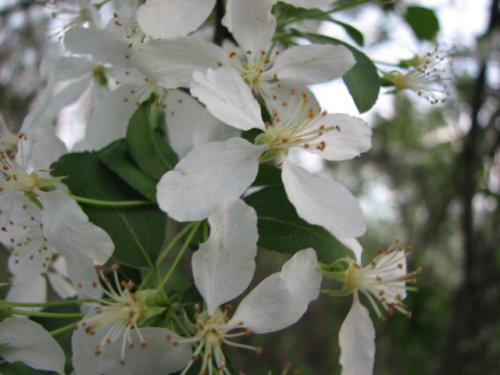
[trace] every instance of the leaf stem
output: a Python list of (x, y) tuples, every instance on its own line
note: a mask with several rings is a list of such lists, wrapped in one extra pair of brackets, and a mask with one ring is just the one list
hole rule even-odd
[(112, 201), (102, 200), (84, 197), (77, 196), (72, 194), (69, 196), (76, 201), (81, 203), (105, 207), (130, 207), (137, 206), (152, 205), (157, 204), (150, 201), (140, 200), (118, 201)]
[(86, 302), (94, 302), (91, 300), (81, 300), (70, 299), (66, 300), (56, 301), (52, 301), (41, 303), (31, 303), (11, 301), (1, 301), (1, 304), (10, 307), (43, 307), (41, 308), (49, 307), (69, 305), (79, 305)]
[(46, 318), (81, 318), (85, 315), (82, 313), (58, 313), (46, 312), (30, 311), (14, 309), (12, 309), (8, 311), (14, 315), (30, 316)]
[(189, 245), (201, 224), (203, 222), (196, 222), (191, 228), (189, 234), (186, 238), (183, 245), (176, 256), (172, 264), (168, 270), (165, 276), (161, 281), (159, 285), (159, 289), (163, 288), (173, 273)]
[(75, 323), (71, 323), (71, 324), (64, 326), (49, 332), (50, 335), (53, 336), (57, 336), (66, 332), (71, 331), (75, 329), (76, 325)]
[(157, 266), (161, 264), (166, 258), (175, 244), (195, 225), (198, 223), (196, 222), (192, 222), (183, 228), (174, 238), (170, 240), (167, 246), (163, 249), (158, 258), (156, 262)]

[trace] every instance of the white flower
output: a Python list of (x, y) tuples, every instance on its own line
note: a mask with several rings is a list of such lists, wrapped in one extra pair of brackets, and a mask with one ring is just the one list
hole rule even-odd
[(216, 206), (229, 197), (239, 197), (256, 177), (259, 162), (275, 158), (282, 164), (282, 178), (288, 197), (300, 216), (310, 223), (323, 226), (338, 237), (347, 238), (361, 235), (366, 230), (359, 203), (344, 186), (327, 178), (311, 175), (293, 162), (290, 153), (296, 148), (317, 154), (327, 160), (344, 160), (352, 158), (369, 149), (371, 145), (371, 130), (363, 120), (343, 114), (328, 114), (321, 112), (307, 92), (294, 89), (285, 90), (278, 82), (276, 92), (282, 91), (282, 95), (274, 94), (269, 98), (268, 106), (272, 113), (272, 124), (264, 123), (261, 117), (259, 104), (239, 74), (229, 68), (220, 68), (216, 70), (209, 69), (205, 75), (198, 72), (193, 75), (192, 93), (200, 99), (215, 117), (237, 129), (246, 130), (253, 128), (261, 129), (263, 133), (257, 137), (255, 146), (244, 140), (235, 138), (224, 142), (204, 144), (196, 148), (178, 163), (175, 169), (165, 174), (158, 184), (157, 197), (160, 207), (172, 217), (180, 221), (199, 220), (205, 218)]
[[(164, 88), (189, 87), (193, 72), (224, 66), (235, 70), (253, 90), (255, 94), (272, 97), (272, 85), (278, 80), (283, 83), (304, 86), (329, 81), (341, 76), (354, 65), (355, 61), (350, 51), (343, 46), (317, 45), (294, 46), (282, 52), (273, 49), (272, 41), (276, 27), (276, 19), (270, 12), (276, 1), (270, 0), (249, 1), (245, 0), (232, 0), (227, 3), (226, 14), (222, 21), (231, 32), (239, 46), (227, 51), (213, 44), (194, 37), (180, 37), (164, 41), (154, 41), (147, 43), (138, 49), (133, 57), (136, 63), (156, 74), (157, 82)], [(163, 8), (164, 12), (169, 13), (168, 19), (174, 15), (181, 23), (199, 16), (208, 7), (209, 2), (205, 1), (203, 6), (192, 9), (200, 0), (182, 1), (150, 1), (141, 9), (152, 9)], [(190, 13), (190, 17), (182, 17), (175, 13), (170, 13), (172, 5), (176, 9), (181, 6), (185, 12)], [(156, 14), (151, 13), (151, 17), (159, 19), (168, 28), (175, 25), (164, 22), (157, 10)]]
[[(205, 21), (210, 14), (215, 4), (215, 0), (148, 0), (139, 8), (138, 15), (138, 22), (145, 33), (155, 38), (169, 38), (186, 35), (195, 30)], [(255, 0), (251, 1), (239, 0), (228, 0), (226, 3), (227, 13), (232, 14), (241, 13), (241, 18), (237, 20), (233, 20), (225, 19), (224, 23), (232, 32), (233, 26), (244, 28), (243, 23), (247, 25), (255, 24), (251, 30), (254, 34), (270, 23), (275, 27), (276, 21), (274, 17), (270, 12), (272, 8), (279, 0)], [(332, 0), (283, 0), (283, 2), (306, 8), (318, 8), (329, 5), (334, 1)], [(252, 10), (259, 11), (264, 8), (268, 13), (266, 17), (259, 17), (257, 12)], [(235, 34), (243, 34), (244, 32)]]
[[(16, 154), (0, 153), (2, 172), (0, 179), (0, 202), (2, 213), (1, 234), (0, 239), (13, 251), (9, 261), (9, 267), (14, 276), (14, 286), (9, 295), (11, 299), (17, 298), (24, 299), (34, 297), (36, 301), (44, 301), (46, 293), (45, 282), (40, 282), (50, 269), (51, 264), (56, 259), (56, 253), (64, 256), (70, 277), (76, 289), (81, 289), (80, 282), (85, 279), (95, 278), (94, 264), (103, 264), (108, 260), (114, 249), (111, 239), (105, 231), (91, 223), (76, 202), (69, 198), (65, 192), (58, 190), (57, 185), (61, 178), (52, 178), (46, 170), (40, 169), (31, 170), (32, 166), (51, 159), (53, 150), (45, 151), (45, 147), (50, 147), (50, 142), (45, 142), (44, 137), (32, 139), (21, 133)], [(34, 279), (37, 283), (31, 284)], [(25, 147), (29, 152), (25, 153)]]
[[(107, 236), (102, 245), (94, 241), (101, 237), (99, 229), (94, 237), (93, 229), (86, 229), (89, 223), (74, 221), (74, 214), (70, 213), (68, 218), (70, 226), (75, 226), (75, 236), (59, 225), (51, 226), (53, 212), (64, 215), (66, 211), (60, 204), (56, 203), (48, 210), (43, 211), (20, 192), (9, 197), (9, 201), (2, 201), (0, 206), (1, 210), (0, 219), (0, 240), (6, 247), (12, 251), (8, 262), (9, 270), (13, 276), (10, 289), (7, 295), (7, 300), (16, 302), (41, 303), (46, 301), (47, 291), (47, 280), (58, 295), (62, 298), (68, 298), (78, 293), (82, 296), (95, 295), (96, 291), (91, 284), (98, 280), (94, 267), (94, 260), (87, 255), (87, 250), (99, 252), (98, 259), (106, 254), (108, 243)], [(67, 201), (74, 203), (61, 192), (52, 192), (46, 194), (54, 194), (63, 202)], [(47, 230), (44, 224), (44, 220), (49, 222)], [(69, 238), (62, 243), (60, 238)], [(84, 241), (88, 244), (89, 248), (86, 247)], [(90, 246), (97, 246), (91, 250)], [(93, 282), (87, 283), (88, 279)]]
[(11, 317), (0, 322), (0, 357), (9, 362), (15, 362), (20, 361), (33, 368), (41, 370), (53, 371), (59, 374), (65, 374), (64, 369), (65, 357), (63, 351), (53, 337), (40, 325), (28, 319)]
[(174, 345), (165, 338), (177, 337), (174, 332), (163, 328), (139, 327), (143, 320), (159, 312), (164, 309), (147, 306), (145, 299), (148, 291), (133, 292), (133, 282), (120, 282), (117, 272), (117, 266), (113, 266), (113, 280), (108, 280), (100, 269), (101, 280), (106, 287), (94, 286), (100, 289), (105, 298), (97, 299), (91, 304), (85, 304), (91, 309), (78, 325), (72, 337), (73, 359), (73, 365), (77, 374), (98, 375), (103, 373), (110, 374), (153, 374), (162, 373), (167, 374), (180, 370), (188, 363), (191, 353), (189, 345)]
[(209, 238), (192, 257), (192, 264), (195, 283), (206, 304), (205, 310), (196, 314), (196, 322), (190, 326), (194, 336), (183, 339), (170, 339), (174, 343), (191, 343), (196, 345), (193, 359), (184, 370), (182, 374), (186, 374), (189, 368), (198, 357), (202, 358), (201, 373), (211, 373), (216, 369), (225, 374), (229, 374), (221, 345), (226, 345), (253, 350), (260, 352), (261, 349), (238, 343), (234, 339), (252, 332), (259, 333), (273, 332), (285, 328), (294, 323), (305, 313), (309, 302), (317, 298), (321, 281), (321, 275), (314, 250), (310, 249), (300, 251), (284, 264), (281, 272), (273, 274), (264, 280), (243, 299), (231, 318), (226, 310), (222, 310), (221, 305), (237, 297), (248, 287), (255, 269), (256, 244), (258, 237), (256, 225), (257, 219), (254, 210), (239, 200), (229, 200), (217, 208), (209, 217), (211, 232)]
[(444, 103), (449, 95), (447, 83), (452, 80), (449, 56), (439, 50), (437, 46), (422, 56), (416, 56), (411, 61), (410, 68), (406, 73), (396, 72), (388, 75), (393, 83), (396, 92), (407, 90), (413, 91), (432, 104)]
[(171, 38), (179, 36), (184, 36), (198, 28), (205, 20), (209, 15), (215, 3), (215, 0), (148, 0), (138, 9), (138, 21), (142, 29), (146, 34), (156, 38)]
[[(345, 262), (348, 266), (341, 276), (335, 277), (344, 281), (344, 292), (353, 293), (353, 305), (341, 327), (339, 334), (339, 342), (341, 350), (340, 361), (343, 375), (368, 375), (372, 374), (375, 355), (375, 331), (367, 309), (360, 302), (359, 295), (364, 295), (380, 319), (385, 320), (384, 310), (391, 314), (396, 310), (408, 316), (412, 315), (403, 303), (407, 290), (416, 290), (406, 284), (416, 282), (416, 275), (422, 270), (418, 269), (408, 273), (406, 267), (406, 255), (410, 249), (401, 247), (399, 242), (395, 242), (391, 247), (382, 251), (366, 266), (361, 266), (361, 248), (355, 250), (356, 260), (348, 259), (343, 259), (338, 262)], [(328, 271), (324, 274), (328, 278)]]

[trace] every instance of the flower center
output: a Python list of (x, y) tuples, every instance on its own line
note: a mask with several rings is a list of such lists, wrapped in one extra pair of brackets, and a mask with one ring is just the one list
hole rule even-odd
[(242, 69), (241, 76), (245, 82), (245, 83), (249, 85), (252, 89), (257, 87), (260, 84), (263, 70), (265, 69), (265, 64), (261, 59), (254, 64), (248, 63), (250, 64), (242, 64)]
[(224, 344), (231, 346), (255, 351), (258, 355), (262, 352), (262, 348), (250, 346), (232, 341), (233, 338), (244, 336), (251, 334), (249, 330), (244, 329), (238, 332), (228, 333), (227, 324), (229, 320), (227, 316), (227, 310), (216, 309), (212, 315), (205, 311), (199, 314), (199, 305), (196, 305), (196, 323), (193, 327), (194, 337), (177, 340), (167, 337), (174, 345), (188, 343), (197, 344), (196, 348), (193, 353), (191, 360), (184, 369), (181, 375), (187, 374), (190, 368), (197, 359), (201, 356), (202, 360), (200, 374), (207, 374), (218, 373), (226, 375), (231, 374), (226, 367), (226, 361), (222, 346)]
[(265, 132), (256, 138), (256, 143), (268, 145), (268, 149), (261, 158), (267, 160), (279, 155), (287, 155), (290, 148), (295, 147), (300, 147), (306, 150), (310, 150), (323, 151), (327, 145), (325, 141), (319, 138), (327, 132), (341, 130), (339, 125), (328, 125), (324, 123), (327, 113), (316, 107), (309, 105), (309, 100), (307, 92), (298, 93), (296, 89), (292, 88), (287, 99), (280, 99), (277, 95), (273, 95), (272, 100), (273, 105), (271, 109), (272, 124), (266, 124)]
[(362, 267), (355, 262), (351, 263), (345, 272), (345, 287), (349, 292), (359, 291), (367, 297), (380, 319), (384, 319), (383, 315), (378, 306), (379, 304), (391, 314), (396, 310), (406, 315), (410, 316), (411, 314), (403, 303), (407, 291), (417, 290), (415, 288), (406, 284), (416, 282), (416, 275), (421, 272), (421, 269), (408, 273), (406, 269), (406, 261), (405, 256), (410, 250), (407, 248), (397, 247), (397, 241), (393, 246), (380, 252), (372, 261), (369, 265)]
[(110, 345), (121, 337), (122, 339), (121, 358), (121, 363), (125, 365), (125, 351), (128, 343), (132, 343), (131, 336), (132, 328), (138, 336), (143, 347), (147, 345), (138, 327), (138, 321), (147, 315), (145, 302), (136, 293), (132, 293), (133, 282), (119, 282), (117, 271), (117, 266), (113, 266), (113, 271), (115, 288), (112, 287), (112, 282), (103, 274), (102, 269), (98, 272), (103, 283), (108, 288), (102, 288), (102, 292), (107, 299), (96, 300), (101, 304), (92, 306), (95, 313), (80, 322), (79, 326), (84, 327), (86, 333), (90, 335), (94, 335), (96, 331), (107, 326), (108, 329), (100, 342), (96, 347), (95, 354), (100, 355), (105, 345)]

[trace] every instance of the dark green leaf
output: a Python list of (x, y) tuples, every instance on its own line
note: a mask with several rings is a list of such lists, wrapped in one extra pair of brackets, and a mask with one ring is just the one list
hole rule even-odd
[[(162, 248), (166, 229), (166, 215), (154, 205), (116, 208), (117, 207), (103, 207), (85, 204), (80, 204), (91, 221), (105, 230), (111, 237), (115, 245), (114, 258), (123, 263), (135, 268), (139, 267), (152, 266)], [(143, 199), (140, 195), (122, 181), (117, 179), (114, 173), (109, 170), (101, 161), (97, 152), (85, 152), (83, 153), (73, 153), (65, 155), (51, 166), (53, 176), (66, 176), (64, 182), (74, 195), (101, 200), (116, 201), (121, 201)]]
[(364, 44), (364, 37), (362, 33), (359, 30), (348, 24), (332, 18), (330, 18), (330, 21), (342, 27), (346, 32), (359, 46), (363, 46)]
[(273, 165), (261, 163), (259, 166), (259, 170), (256, 178), (252, 185), (255, 186), (282, 186), (281, 177), (281, 170), (277, 167)]
[(406, 11), (405, 16), (404, 16), (406, 20), (411, 27), (417, 37), (421, 40), (433, 40), (436, 36), (440, 28), (439, 20), (434, 11), (428, 8), (417, 6), (409, 6)]
[(245, 198), (246, 203), (255, 208), (258, 218), (259, 241), (257, 245), (268, 250), (291, 254), (293, 254), (300, 250), (311, 247), (314, 248), (318, 255), (318, 259), (323, 262), (328, 263), (345, 256), (352, 256), (352, 252), (342, 244), (326, 230), (318, 226), (312, 225), (299, 218), (294, 207), (290, 204), (283, 188), (279, 187), (267, 187)]
[(130, 154), (136, 163), (142, 170), (145, 173), (154, 179), (159, 180), (163, 174), (172, 169), (178, 161), (178, 157), (168, 144), (165, 137), (164, 131), (157, 126), (157, 113), (154, 102), (150, 100), (141, 104), (131, 118), (128, 125), (126, 138), (129, 145)]
[(360, 113), (365, 112), (372, 108), (378, 98), (380, 86), (380, 81), (376, 67), (372, 61), (363, 53), (356, 48), (340, 40), (319, 34), (309, 33), (305, 33), (295, 30), (296, 35), (306, 38), (315, 43), (320, 43), (342, 45), (350, 50), (356, 60), (355, 66), (348, 71), (343, 77), (344, 82), (347, 87), (349, 92), (353, 99), (356, 106)]
[(128, 145), (125, 139), (121, 139), (114, 142), (99, 152), (100, 159), (104, 164), (126, 182), (134, 189), (145, 197), (154, 202), (156, 201), (156, 186), (157, 182), (139, 169), (130, 155), (128, 149)]

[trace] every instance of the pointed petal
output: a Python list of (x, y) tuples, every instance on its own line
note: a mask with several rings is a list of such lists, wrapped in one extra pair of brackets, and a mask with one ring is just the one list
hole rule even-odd
[(41, 192), (38, 195), (43, 207), (42, 214), (42, 221), (44, 228), (44, 232), (50, 245), (57, 251), (69, 258), (74, 254), (90, 257), (97, 264), (103, 264), (108, 260), (114, 249), (114, 245), (109, 236), (105, 231), (90, 222), (78, 204), (67, 196), (64, 192), (57, 191)]
[(282, 178), (287, 195), (290, 201), (296, 209), (300, 217), (312, 224), (320, 225), (331, 232), (335, 236), (343, 238), (356, 237), (362, 235), (366, 229), (361, 209), (357, 200), (344, 186), (339, 183), (321, 176), (312, 176), (307, 171), (286, 159), (283, 164)]
[(236, 70), (229, 68), (220, 68), (215, 70), (209, 69), (206, 73), (196, 72), (193, 75), (193, 81), (191, 85), (191, 93), (200, 100), (215, 117), (229, 125), (242, 130), (248, 130), (254, 128), (264, 129), (264, 123), (261, 116), (261, 110), (250, 89), (244, 82)]
[(113, 91), (105, 94), (102, 99), (97, 103), (89, 117), (86, 126), (84, 139), (75, 145), (74, 150), (96, 150), (101, 148), (116, 140), (125, 136), (128, 123), (131, 116), (137, 108), (136, 100), (132, 95), (135, 86), (130, 84), (123, 84)]
[(39, 123), (38, 126), (34, 126), (27, 130), (25, 132), (26, 137), (19, 141), (18, 148), (22, 150), (22, 152), (18, 153), (16, 159), (20, 162), (19, 158), (24, 158), (23, 165), (28, 165), (32, 168), (37, 169), (48, 169), (51, 164), (67, 152), (66, 146), (64, 144), (56, 135), (54, 126), (48, 122), (44, 123)]
[(358, 156), (362, 153), (368, 151), (371, 147), (371, 130), (367, 123), (360, 118), (342, 114), (330, 114), (325, 116), (321, 116), (316, 120), (314, 125), (319, 129), (320, 126), (328, 127), (333, 126), (336, 130), (325, 131), (323, 135), (319, 136), (314, 143), (323, 143), (325, 147), (320, 150), (312, 147), (308, 151), (316, 153), (325, 159), (338, 161), (343, 160), (348, 160)]
[(274, 76), (279, 80), (295, 84), (308, 85), (330, 81), (341, 76), (354, 66), (355, 60), (350, 51), (346, 48), (342, 46), (311, 44), (312, 45), (290, 47), (277, 56), (274, 62), (273, 67), (266, 75)]
[(0, 322), (0, 356), (9, 362), (15, 362), (20, 361), (33, 368), (41, 370), (55, 371), (59, 374), (64, 374), (64, 367), (65, 359), (63, 351), (53, 337), (40, 325), (28, 319), (11, 317)]
[(102, 289), (96, 287), (99, 283), (99, 279), (93, 261), (90, 257), (81, 255), (77, 253), (72, 253), (71, 256), (65, 256), (66, 264), (68, 271), (68, 276), (76, 290), (78, 294), (79, 298), (86, 299), (92, 298), (99, 299), (102, 295)]
[(231, 320), (228, 324), (229, 328), (245, 327), (257, 333), (265, 333), (279, 330), (294, 324), (305, 312), (309, 303), (318, 297), (322, 277), (314, 249), (306, 249), (298, 252), (288, 261), (284, 265), (281, 272), (271, 275), (264, 280), (242, 300)]
[(191, 37), (180, 37), (172, 40), (162, 41), (151, 41), (138, 48), (132, 57), (133, 62), (135, 67), (148, 77), (164, 88), (168, 88), (189, 87), (193, 72), (198, 71), (205, 71), (209, 68), (215, 68), (222, 65), (226, 65), (227, 58), (223, 49), (213, 44), (197, 38)]
[[(31, 278), (25, 276), (22, 278), (15, 277), (11, 282), (11, 287), (6, 297), (6, 301), (26, 303), (44, 303), (47, 299), (47, 284), (44, 276), (39, 275), (31, 275)], [(30, 311), (38, 311), (42, 309), (37, 307), (30, 308), (19, 308), (18, 309)]]
[(228, 0), (226, 8), (226, 14), (222, 22), (229, 29), (240, 46), (246, 51), (252, 51), (255, 57), (259, 52), (266, 49), (269, 44), (270, 44), (276, 28), (276, 20), (271, 11), (277, 0), (255, 0), (251, 1), (245, 0)]
[(203, 297), (207, 305), (207, 310), (209, 314), (213, 313), (217, 307), (240, 295), (248, 286), (254, 274), (258, 235), (257, 230), (257, 218), (255, 210), (238, 199), (226, 201), (209, 215), (210, 235), (207, 241), (201, 245), (199, 250), (194, 253), (192, 260), (193, 276), (198, 290)]
[(210, 15), (216, 0), (147, 0), (146, 3), (140, 6), (137, 17), (140, 26), (144, 33), (152, 37), (165, 39), (180, 36), (184, 36), (198, 28), (206, 19)]
[(203, 144), (193, 150), (177, 164), (174, 170), (167, 172), (161, 179), (157, 187), (157, 198), (160, 208), (177, 221), (188, 221), (201, 220), (207, 217), (216, 207), (227, 199), (239, 197), (253, 181), (257, 174), (259, 162), (259, 155), (263, 152), (263, 148), (251, 144), (247, 141), (240, 138), (233, 138), (223, 142), (214, 142)]
[(45, 77), (53, 76), (56, 81), (73, 80), (84, 75), (90, 75), (95, 65), (90, 59), (86, 58), (71, 56), (56, 56), (51, 55), (43, 57), (40, 68), (40, 74)]
[(87, 335), (83, 329), (77, 329), (73, 334), (72, 340), (73, 356), (73, 365), (75, 369), (76, 375), (134, 375), (139, 374), (146, 375), (169, 374), (181, 370), (190, 361), (191, 353), (189, 345), (185, 344), (174, 345), (167, 341), (166, 336), (174, 338), (179, 337), (173, 332), (163, 328), (146, 328), (139, 329), (148, 345), (142, 345), (135, 330), (131, 330), (130, 335), (133, 345), (125, 344), (124, 364), (121, 363), (122, 340), (117, 340), (110, 344), (103, 345), (100, 355), (96, 356), (96, 347), (101, 341), (106, 332), (106, 328), (100, 329), (93, 335)]
[(204, 143), (218, 141), (224, 141), (233, 137), (238, 137), (240, 132), (236, 129), (225, 125), (215, 118), (197, 101), (189, 95), (179, 90), (170, 90), (167, 95), (167, 102), (166, 121), (169, 141), (172, 147), (179, 157), (183, 157), (196, 146)]
[(371, 375), (373, 371), (373, 367), (375, 354), (375, 331), (367, 309), (361, 305), (357, 294), (354, 294), (353, 304), (349, 312), (340, 329), (339, 336), (339, 344), (341, 349), (340, 362), (342, 366), (342, 375)]
[(363, 249), (359, 241), (354, 238), (338, 238), (338, 240), (352, 251), (355, 257), (357, 263), (360, 265), (362, 264), (362, 255)]
[(73, 297), (77, 295), (76, 289), (72, 285), (68, 280), (61, 275), (57, 273), (50, 272), (46, 274), (51, 287), (54, 291), (61, 299), (65, 299)]
[(121, 67), (130, 67), (131, 63), (129, 58), (130, 52), (126, 39), (121, 40), (117, 36), (110, 33), (108, 29), (92, 29), (76, 26), (66, 32), (64, 39), (64, 44), (67, 49), (74, 53), (91, 55), (94, 60), (109, 63)]

